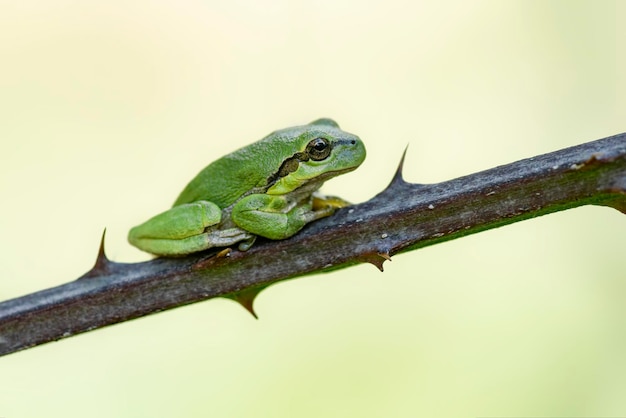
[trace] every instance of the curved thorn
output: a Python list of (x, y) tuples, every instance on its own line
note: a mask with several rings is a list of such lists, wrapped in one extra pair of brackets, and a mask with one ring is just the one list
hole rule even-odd
[(389, 251), (384, 251), (386, 252), (380, 252), (376, 254), (381, 257), (385, 260), (390, 261), (392, 261), (391, 255), (390, 255)]
[(603, 203), (602, 204), (602, 205), (610, 207), (619, 211), (622, 213), (626, 214), (626, 198), (622, 197), (618, 197), (613, 199), (612, 199)]
[(359, 259), (364, 262), (370, 263), (376, 267), (382, 272), (384, 271), (383, 264), (385, 260), (389, 259), (390, 261), (390, 257), (388, 258), (379, 253), (367, 253), (360, 256)]
[(99, 262), (104, 263), (108, 263), (109, 261), (106, 255), (105, 250), (105, 246), (106, 228), (104, 228), (103, 231), (101, 238), (98, 254), (97, 260), (97, 264)]
[(106, 228), (105, 228), (102, 235), (100, 244), (97, 256), (96, 261), (92, 269), (76, 280), (79, 280), (85, 278), (91, 278), (96, 277), (110, 273), (110, 268), (112, 263), (107, 257), (105, 251), (105, 244)]
[(388, 187), (388, 188), (394, 185), (399, 184), (405, 183), (405, 181), (402, 174), (403, 172), (403, 167), (405, 159), (409, 144), (408, 143), (403, 152), (399, 163), (395, 173)]
[(255, 288), (246, 290), (227, 296), (229, 298), (237, 302), (249, 312), (255, 319), (259, 319), (254, 309), (253, 304), (255, 299), (258, 295), (264, 288), (264, 287), (260, 288)]

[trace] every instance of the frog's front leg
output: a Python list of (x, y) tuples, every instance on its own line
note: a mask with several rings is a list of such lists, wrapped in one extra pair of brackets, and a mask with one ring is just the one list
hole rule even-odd
[(331, 215), (337, 208), (329, 205), (313, 211), (311, 197), (296, 203), (290, 201), (286, 196), (282, 195), (252, 194), (243, 198), (233, 207), (232, 218), (236, 225), (254, 234), (275, 240), (284, 239), (294, 235), (308, 223), (317, 219)]
[(243, 240), (249, 240), (254, 237), (245, 231), (235, 228), (222, 230), (216, 229), (211, 231), (210, 227), (218, 224), (221, 220), (222, 212), (220, 208), (212, 202), (204, 201), (199, 201), (177, 206), (155, 216), (144, 223), (131, 229), (129, 233), (128, 239), (131, 244), (145, 251), (158, 255), (173, 256), (184, 255), (214, 247), (228, 246)]

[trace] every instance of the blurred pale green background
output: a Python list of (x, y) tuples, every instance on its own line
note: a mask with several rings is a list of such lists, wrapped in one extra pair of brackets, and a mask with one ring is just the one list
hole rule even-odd
[[(625, 131), (626, 3), (599, 1), (461, 1), (457, 2), (381, 1), (258, 2), (252, 1), (0, 1), (0, 187), (1, 197), (0, 301), (73, 280), (92, 266), (102, 228), (108, 227), (107, 250), (119, 262), (148, 259), (124, 242), (127, 228), (168, 207), (188, 180), (211, 160), (278, 129), (328, 115), (365, 140), (370, 155), (360, 170), (328, 183), (323, 190), (357, 202), (367, 200), (386, 186), (407, 143), (406, 178), (419, 182), (436, 182)], [(0, 358), (0, 417), (210, 417), (626, 416), (626, 292), (625, 253), (626, 217), (608, 208), (587, 207), (540, 218), (395, 257), (382, 274), (369, 265), (274, 285), (257, 299), (258, 322), (229, 300), (210, 301), (141, 319)]]

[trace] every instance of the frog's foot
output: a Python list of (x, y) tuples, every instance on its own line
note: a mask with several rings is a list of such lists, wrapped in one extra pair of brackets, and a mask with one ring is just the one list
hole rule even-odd
[(247, 239), (243, 240), (239, 243), (238, 248), (241, 251), (246, 251), (253, 245), (255, 241), (257, 236), (255, 235), (250, 234), (251, 237)]
[(312, 209), (315, 211), (331, 208), (333, 212), (339, 208), (345, 207), (350, 205), (351, 203), (339, 197), (335, 196), (326, 196), (316, 193), (314, 193), (312, 197)]
[(245, 251), (251, 247), (255, 240), (256, 236), (238, 227), (234, 227), (229, 229), (208, 231), (208, 232), (201, 234), (207, 242), (211, 243), (210, 247), (228, 247), (233, 245), (239, 243), (238, 247), (240, 251)]
[(180, 239), (144, 238), (142, 245), (148, 251), (156, 255), (163, 256), (182, 256), (216, 247), (230, 247), (242, 241), (245, 243), (253, 241), (255, 236), (238, 228), (235, 228), (226, 230), (206, 232)]

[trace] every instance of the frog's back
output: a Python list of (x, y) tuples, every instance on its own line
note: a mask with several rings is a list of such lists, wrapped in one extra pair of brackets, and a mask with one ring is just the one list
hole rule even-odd
[(289, 153), (291, 138), (287, 135), (281, 135), (282, 131), (278, 131), (261, 140), (233, 152), (215, 161), (206, 167), (187, 185), (174, 204), (175, 206), (200, 200), (210, 201), (222, 208), (229, 206), (246, 193), (254, 189), (260, 189), (259, 192), (264, 192), (267, 187), (268, 180), (278, 169), (285, 158), (285, 152)]

